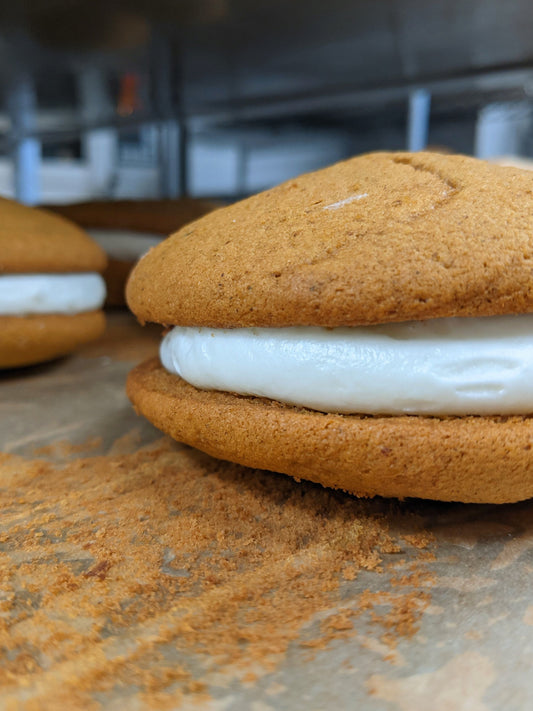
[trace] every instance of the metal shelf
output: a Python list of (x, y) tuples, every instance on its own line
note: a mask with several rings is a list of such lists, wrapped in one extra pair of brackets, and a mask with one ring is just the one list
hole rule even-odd
[[(476, 109), (493, 100), (528, 99), (533, 87), (533, 6), (526, 0), (436, 0), (430, 4), (423, 0), (331, 0), (326, 7), (316, 0), (259, 0), (253, 3), (242, 0), (52, 0), (36, 0), (0, 7), (0, 88), (10, 121), (0, 120), (0, 146), (18, 155), (19, 169), (31, 156), (31, 141), (56, 142), (110, 126), (122, 132), (149, 123), (160, 124), (166, 191), (178, 189), (174, 173), (179, 171), (183, 187), (187, 131), (212, 131), (221, 126), (237, 128), (247, 124), (300, 120), (353, 122), (364, 117), (386, 113), (390, 120), (404, 119), (419, 89), (431, 93), (433, 117), (459, 107)], [(124, 117), (116, 112), (121, 77), (129, 71), (142, 79), (143, 106)], [(109, 84), (94, 103), (80, 92), (88, 68)], [(411, 110), (411, 146), (419, 146), (429, 118)], [(59, 103), (54, 126), (44, 120), (39, 107)], [(172, 142), (179, 155), (169, 166), (168, 141)]]

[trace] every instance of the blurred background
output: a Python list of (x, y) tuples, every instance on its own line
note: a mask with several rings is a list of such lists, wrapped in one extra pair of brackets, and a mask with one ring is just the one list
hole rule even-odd
[(383, 149), (433, 149), (506, 160), (533, 157), (533, 5), (527, 0), (296, 0), (23, 0), (0, 4), (0, 193), (30, 204), (69, 202), (97, 198), (206, 197), (232, 200), (360, 152)]

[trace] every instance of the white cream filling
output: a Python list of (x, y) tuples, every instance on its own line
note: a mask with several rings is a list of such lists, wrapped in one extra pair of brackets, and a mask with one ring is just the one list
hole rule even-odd
[(327, 412), (381, 414), (479, 415), (500, 414), (527, 414), (533, 412), (533, 315), (525, 315), (476, 318), (449, 318), (362, 327), (327, 329), (315, 327), (259, 328), (224, 330), (176, 327), (165, 336), (160, 349), (161, 362), (166, 369), (199, 388), (262, 396), (295, 405)]
[(104, 250), (111, 257), (117, 259), (136, 261), (151, 248), (159, 244), (165, 237), (159, 234), (113, 229), (115, 230), (89, 229), (87, 231), (91, 236)]
[(22, 316), (38, 314), (63, 314), (70, 315), (98, 309), (103, 305), (106, 293), (105, 283), (100, 273), (86, 273), (50, 274), (30, 274), (0, 275), (0, 316)]

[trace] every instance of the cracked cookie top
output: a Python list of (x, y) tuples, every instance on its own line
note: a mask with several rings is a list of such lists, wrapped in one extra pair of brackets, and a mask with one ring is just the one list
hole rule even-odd
[(533, 173), (515, 168), (506, 168), (463, 156), (422, 153), (374, 153), (361, 156), (294, 179), (193, 222), (150, 251), (136, 266), (127, 288), (128, 304), (141, 321), (153, 321), (169, 325), (206, 326), (217, 328), (311, 325), (335, 327), (454, 316), (478, 316), (533, 311)]

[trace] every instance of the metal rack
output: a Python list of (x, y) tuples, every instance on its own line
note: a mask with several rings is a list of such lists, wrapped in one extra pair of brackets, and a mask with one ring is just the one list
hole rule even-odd
[[(322, 2), (212, 0), (171, 2), (139, 0), (116, 2), (73, 0), (41, 1), (0, 9), (0, 53), (10, 71), (3, 71), (4, 105), (9, 121), (0, 122), (0, 134), (4, 147), (13, 156), (16, 196), (25, 203), (38, 200), (36, 178), (40, 144), (94, 134), (107, 126), (123, 132), (149, 123), (158, 126), (160, 194), (170, 196), (187, 192), (189, 136), (199, 131), (238, 130), (250, 124), (290, 121), (349, 121), (386, 112), (390, 119), (405, 122), (405, 146), (416, 151), (427, 144), (429, 121), (451, 105), (467, 105), (476, 110), (495, 100), (528, 100), (533, 86), (533, 9), (526, 0), (514, 0), (504, 6), (496, 0), (439, 0), (429, 4), (419, 0), (390, 0), (386, 2), (331, 0), (326, 11)], [(125, 116), (117, 112), (117, 96), (109, 96), (109, 86), (123, 73), (134, 71), (143, 79), (144, 102)], [(78, 96), (63, 90), (65, 110), (55, 125), (43, 122), (40, 110), (55, 76), (72, 76)]]

